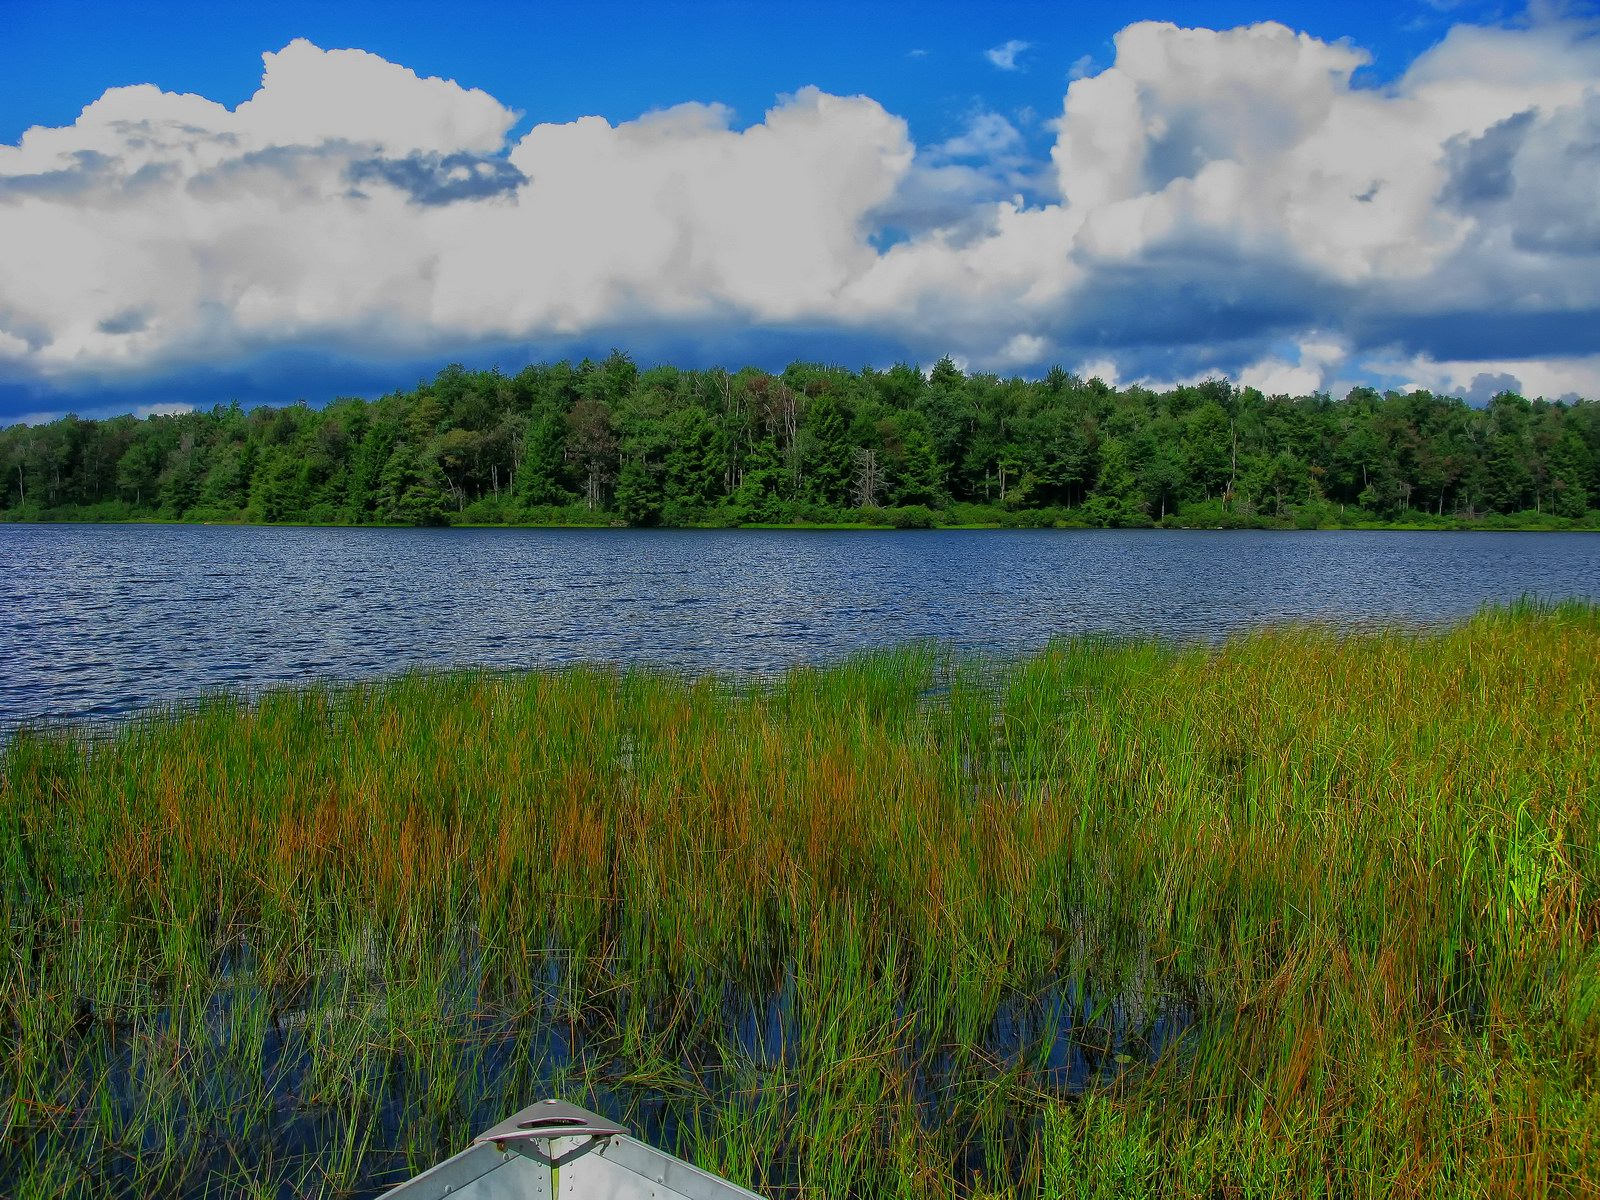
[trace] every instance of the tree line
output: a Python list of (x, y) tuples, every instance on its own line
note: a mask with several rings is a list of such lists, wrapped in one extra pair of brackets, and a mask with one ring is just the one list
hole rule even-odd
[(1600, 524), (1600, 403), (1531, 401), (1508, 391), (1480, 409), (1453, 397), (1356, 388), (1343, 398), (1272, 396), (1219, 379), (1159, 392), (1135, 386), (1120, 389), (1055, 368), (1039, 381), (964, 373), (947, 357), (926, 372), (907, 365), (861, 371), (797, 362), (781, 372), (641, 368), (618, 350), (602, 360), (531, 365), (513, 375), (448, 366), (429, 382), (376, 399), (244, 409), (235, 404), (175, 415), (60, 420), (0, 430), (0, 513), (9, 519), (136, 519), (422, 525), (460, 523), (617, 523), (673, 526), (853, 522), (914, 526), (940, 523), (1136, 525), (1333, 524), (1357, 522)]

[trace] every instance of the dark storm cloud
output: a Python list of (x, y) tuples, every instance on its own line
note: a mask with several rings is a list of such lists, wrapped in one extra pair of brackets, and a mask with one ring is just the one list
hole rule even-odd
[[(0, 380), (0, 428), (34, 414), (60, 415), (70, 411), (84, 417), (104, 418), (132, 412), (155, 405), (185, 404), (203, 410), (237, 401), (246, 408), (262, 404), (283, 405), (303, 399), (316, 406), (343, 395), (375, 396), (397, 388), (409, 388), (432, 376), (449, 356), (371, 362), (332, 351), (312, 349), (277, 352), (244, 362), (210, 365), (196, 364), (182, 370), (122, 381), (83, 384), (66, 390), (33, 380)], [(462, 355), (463, 361), (477, 363), (472, 355)]]
[(1531, 108), (1490, 126), (1481, 136), (1473, 138), (1458, 137), (1450, 140), (1446, 147), (1446, 166), (1449, 176), (1440, 196), (1443, 201), (1460, 210), (1469, 211), (1507, 199), (1512, 195), (1515, 185), (1513, 169), (1514, 161), (1536, 119), (1536, 114)]
[(1590, 307), (1570, 310), (1520, 312), (1494, 311), (1446, 311), (1424, 314), (1397, 312), (1368, 314), (1347, 327), (1360, 345), (1372, 348), (1390, 346), (1443, 361), (1465, 361), (1600, 354), (1600, 309)]
[(1444, 204), (1476, 218), (1486, 226), (1503, 225), (1508, 229), (1512, 246), (1523, 253), (1554, 256), (1600, 254), (1600, 97), (1592, 95), (1579, 104), (1544, 113), (1527, 110), (1495, 124), (1478, 137), (1453, 139), (1446, 147), (1447, 182), (1439, 197)]
[(115, 335), (141, 332), (148, 327), (149, 315), (140, 311), (130, 309), (107, 318), (99, 322), (97, 327), (100, 332)]
[(1497, 395), (1506, 392), (1522, 393), (1523, 389), (1522, 381), (1517, 377), (1508, 373), (1481, 373), (1475, 376), (1467, 387), (1455, 389), (1452, 393), (1472, 405), (1480, 407), (1485, 405)]
[(1513, 209), (1514, 244), (1524, 251), (1554, 255), (1600, 254), (1600, 95), (1590, 95), (1583, 105), (1559, 114), (1540, 132), (1532, 171), (1521, 187)]
[(1244, 256), (1222, 239), (1182, 238), (1151, 252), (1139, 263), (1099, 265), (1092, 285), (1074, 299), (1054, 333), (1057, 341), (1087, 350), (1118, 350), (1186, 342), (1201, 351), (1220, 344), (1267, 343), (1291, 331), (1327, 324), (1329, 316), (1350, 306), (1348, 291), (1300, 263)]
[(642, 365), (665, 363), (691, 369), (748, 365), (776, 371), (796, 360), (860, 368), (864, 365), (887, 366), (900, 359), (930, 367), (947, 346), (911, 346), (867, 333), (830, 328), (766, 330), (709, 325), (688, 328), (665, 324), (604, 329), (569, 338), (441, 344), (419, 354), (377, 359), (347, 350), (325, 348), (282, 350), (239, 363), (201, 364), (140, 379), (60, 389), (42, 381), (0, 378), (0, 428), (26, 418), (47, 419), (73, 412), (84, 418), (103, 418), (129, 413), (154, 405), (186, 404), (203, 411), (236, 401), (246, 408), (264, 404), (282, 406), (302, 399), (315, 408), (341, 396), (375, 397), (432, 379), (443, 364), (455, 361), (475, 370), (496, 367), (510, 375), (531, 363), (604, 357), (613, 347), (623, 347)]
[(425, 206), (440, 206), (462, 201), (487, 199), (513, 192), (529, 181), (519, 169), (506, 160), (465, 153), (414, 153), (402, 158), (375, 157), (351, 163), (346, 176), (354, 186), (378, 180), (406, 193), (411, 202)]

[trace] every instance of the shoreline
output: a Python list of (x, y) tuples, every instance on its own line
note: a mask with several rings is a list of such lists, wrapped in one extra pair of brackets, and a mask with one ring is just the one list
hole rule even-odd
[(1112, 526), (1065, 522), (1044, 524), (956, 523), (901, 527), (888, 523), (830, 522), (754, 522), (742, 524), (630, 525), (624, 522), (455, 522), (433, 525), (366, 522), (252, 521), (206, 521), (152, 517), (105, 520), (64, 518), (34, 519), (0, 516), (0, 526), (197, 526), (227, 528), (388, 529), (617, 530), (671, 532), (863, 532), (924, 533), (946, 531), (1047, 532), (1121, 531), (1126, 532), (1419, 532), (1456, 533), (1600, 533), (1600, 523), (1579, 523), (1570, 518), (1552, 518), (1550, 523), (1496, 521), (1492, 523), (1355, 522), (1302, 525), (1291, 523), (1233, 523), (1226, 525), (1164, 523)]

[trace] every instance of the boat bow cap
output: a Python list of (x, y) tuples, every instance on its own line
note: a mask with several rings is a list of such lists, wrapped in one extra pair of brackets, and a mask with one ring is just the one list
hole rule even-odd
[(607, 1138), (628, 1133), (626, 1128), (578, 1106), (567, 1102), (552, 1099), (532, 1104), (474, 1138), (474, 1144), (500, 1144), (570, 1137)]

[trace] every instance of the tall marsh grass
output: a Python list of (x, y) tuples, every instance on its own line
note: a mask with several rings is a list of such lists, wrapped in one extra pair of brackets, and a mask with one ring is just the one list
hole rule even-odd
[(369, 1195), (461, 1146), (472, 1132), (537, 1097), (558, 1094), (620, 1116), (656, 1142), (772, 1196), (1581, 1196), (1600, 1188), (1600, 608), (1524, 604), (1433, 631), (1278, 629), (1212, 646), (1073, 640), (1021, 661), (973, 661), (919, 645), (750, 684), (591, 668), (512, 675), (408, 675), (381, 684), (299, 689), (147, 716), (101, 740), (66, 731), (18, 733), (4, 750), (0, 818), (6, 951), (0, 963), (0, 1191), (8, 1195)]

